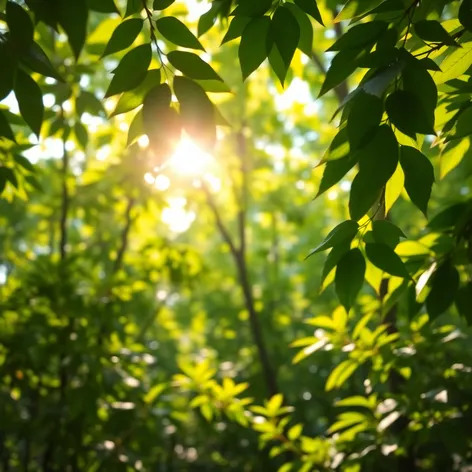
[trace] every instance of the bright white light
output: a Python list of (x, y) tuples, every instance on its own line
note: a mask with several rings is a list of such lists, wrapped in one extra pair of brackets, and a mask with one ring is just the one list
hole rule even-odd
[(137, 142), (140, 148), (143, 149), (147, 148), (149, 144), (149, 139), (147, 135), (142, 135), (138, 138)]
[(170, 179), (166, 176), (161, 174), (156, 177), (155, 180), (154, 184), (157, 189), (161, 191), (164, 191), (168, 189), (170, 185)]
[(174, 153), (169, 162), (170, 167), (180, 174), (191, 175), (199, 175), (205, 172), (211, 165), (213, 161), (212, 156), (201, 149), (192, 141), (188, 137), (184, 136), (178, 144)]
[(168, 207), (164, 208), (161, 215), (161, 221), (168, 226), (171, 231), (175, 233), (181, 233), (187, 231), (195, 219), (196, 217), (195, 213), (191, 211), (186, 211), (185, 207), (186, 203), (186, 199), (182, 197), (168, 198)]
[(155, 180), (155, 177), (149, 172), (145, 174), (144, 177), (145, 182), (151, 185), (154, 184)]
[(336, 199), (338, 196), (338, 192), (334, 190), (331, 190), (327, 195), (328, 199), (332, 201)]

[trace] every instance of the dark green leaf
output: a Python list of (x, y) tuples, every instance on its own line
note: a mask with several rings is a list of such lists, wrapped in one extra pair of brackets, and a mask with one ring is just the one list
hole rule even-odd
[(412, 202), (427, 216), (427, 208), (431, 193), (433, 182), (434, 184), (434, 169), (429, 159), (416, 149), (409, 146), (401, 146), (400, 151), (400, 162), (405, 175), (405, 181), (404, 186)]
[(428, 223), (428, 228), (434, 231), (443, 231), (456, 226), (456, 225), (468, 209), (468, 203), (462, 202), (453, 205), (435, 215)]
[(84, 150), (86, 149), (88, 142), (89, 138), (87, 129), (80, 121), (76, 121), (74, 125), (74, 133), (76, 137), (78, 143), (80, 147)]
[(261, 0), (257, 1), (251, 0), (239, 0), (238, 4), (235, 10), (230, 14), (235, 16), (252, 17), (257, 17), (261, 16), (268, 11), (272, 4), (272, 0)]
[(442, 25), (436, 20), (421, 20), (414, 24), (415, 31), (418, 36), (425, 41), (430, 41), (434, 42), (443, 43), (446, 45), (452, 46), (457, 45), (453, 38), (449, 35)]
[(138, 87), (128, 92), (123, 93), (118, 102), (113, 113), (109, 116), (113, 116), (133, 110), (142, 104), (145, 96), (151, 89), (160, 84), (161, 78), (160, 69), (152, 69), (147, 71), (145, 78)]
[(162, 17), (155, 22), (158, 30), (162, 35), (166, 39), (178, 46), (195, 49), (199, 49), (204, 51), (204, 49), (200, 42), (184, 23), (174, 17), (169, 16), (167, 17)]
[(431, 319), (435, 318), (447, 310), (453, 303), (459, 288), (460, 282), (459, 273), (449, 259), (441, 265), (438, 268), (431, 277), (431, 289), (426, 299), (426, 309)]
[(350, 155), (350, 156), (340, 159), (329, 161), (325, 164), (324, 170), (316, 198), (328, 190), (334, 185), (338, 183), (354, 166), (357, 162), (357, 155)]
[(360, 91), (351, 101), (349, 107), (349, 113), (347, 121), (347, 133), (349, 140), (352, 149), (356, 149), (362, 145), (369, 138), (379, 125), (381, 121), (383, 113), (383, 104), (381, 99), (373, 95)]
[(301, 10), (298, 6), (292, 3), (285, 3), (285, 8), (289, 9), (297, 20), (300, 30), (300, 37), (298, 47), (304, 54), (311, 58), (313, 54), (313, 27), (311, 22), (309, 18), (305, 12)]
[(132, 18), (121, 22), (113, 32), (110, 39), (107, 44), (102, 56), (103, 57), (123, 50), (131, 46), (141, 31), (143, 26), (143, 20), (138, 18)]
[(11, 141), (16, 142), (11, 128), (10, 125), (3, 112), (0, 109), (0, 138), (5, 138)]
[(326, 237), (323, 242), (310, 252), (309, 256), (333, 247), (346, 242), (351, 242), (355, 235), (357, 234), (359, 227), (358, 223), (352, 220), (348, 220), (341, 223), (332, 230), (330, 232)]
[(10, 38), (13, 44), (14, 49), (22, 56), (31, 46), (33, 42), (34, 32), (34, 27), (30, 17), (26, 11), (19, 5), (11, 1), (8, 1), (6, 7), (6, 19), (9, 30)]
[(197, 80), (218, 80), (223, 81), (219, 75), (215, 72), (211, 66), (194, 53), (183, 51), (172, 51), (168, 53), (167, 57), (172, 66), (180, 71), (189, 78)]
[(245, 28), (252, 19), (248, 17), (237, 16), (232, 19), (230, 23), (229, 27), (223, 39), (221, 44), (225, 44), (225, 43), (240, 37), (242, 34)]
[(143, 1), (141, 0), (127, 0), (126, 10), (125, 13), (124, 18), (126, 18), (134, 14), (139, 13), (142, 11), (143, 7)]
[(16, 188), (18, 188), (18, 180), (16, 175), (12, 169), (8, 167), (3, 167), (3, 171), (4, 175), (9, 182)]
[(472, 31), (472, 0), (463, 0), (460, 6), (458, 14), (458, 18), (460, 22), (467, 30)]
[(394, 134), (390, 127), (386, 125), (382, 125), (375, 134), (368, 144), (359, 151), (359, 172), (356, 176), (352, 184), (350, 195), (349, 206), (350, 215), (353, 220), (358, 220), (365, 215), (376, 201), (381, 190), (386, 184), (395, 171), (398, 164), (399, 155), (398, 150), (398, 144)]
[(44, 114), (43, 96), (41, 90), (34, 80), (27, 74), (21, 70), (18, 70), (14, 89), (16, 98), (19, 106), (20, 112), (25, 121), (38, 138), (39, 137)]
[(346, 241), (333, 247), (326, 259), (323, 269), (321, 280), (321, 284), (323, 284), (326, 278), (329, 274), (336, 266), (341, 258), (350, 250), (351, 241)]
[(30, 69), (35, 72), (39, 73), (45, 76), (53, 78), (60, 82), (65, 82), (64, 80), (54, 67), (45, 53), (42, 49), (37, 43), (33, 43), (26, 53), (22, 58), (22, 62)]
[(298, 46), (300, 38), (300, 28), (297, 20), (289, 8), (281, 7), (277, 8), (272, 18), (271, 27), (271, 33), (287, 70), (290, 66), (294, 54)]
[(441, 71), (440, 67), (437, 64), (433, 59), (429, 58), (424, 58), (419, 60), (419, 63), (427, 70), (437, 71)]
[(376, 41), (386, 30), (389, 24), (383, 21), (374, 20), (370, 22), (357, 25), (352, 27), (335, 42), (327, 51), (336, 51), (351, 50), (365, 47), (372, 46)]
[(459, 114), (457, 121), (450, 132), (447, 137), (446, 142), (453, 140), (462, 138), (472, 134), (472, 108), (467, 108), (466, 110)]
[(388, 244), (378, 243), (367, 243), (365, 246), (366, 254), (372, 264), (381, 270), (391, 275), (400, 277), (409, 278), (409, 274), (404, 264), (400, 258)]
[(153, 5), (153, 9), (156, 10), (163, 10), (167, 8), (172, 5), (175, 1), (176, 0), (154, 0)]
[(97, 98), (93, 93), (86, 91), (81, 91), (79, 95), (76, 99), (76, 111), (79, 117), (84, 113), (88, 113), (95, 116), (105, 116), (105, 110), (102, 101)]
[(152, 53), (150, 44), (143, 44), (129, 51), (121, 60), (115, 71), (114, 75), (106, 93), (105, 98), (130, 90), (138, 86), (143, 81), (146, 76), (149, 65), (150, 65)]
[(402, 90), (397, 90), (388, 96), (385, 105), (388, 116), (394, 126), (398, 128), (400, 131), (414, 139), (417, 133), (426, 134), (435, 134), (432, 119), (427, 113), (418, 97), (410, 92)]
[(344, 158), (349, 156), (350, 152), (350, 144), (349, 144), (347, 127), (343, 126), (339, 131), (333, 139), (327, 151), (323, 156), (322, 162), (326, 161), (330, 161)]
[(269, 17), (265, 16), (264, 17), (252, 19), (245, 28), (243, 32), (239, 48), (239, 59), (242, 72), (243, 80), (246, 80), (262, 63), (268, 56), (270, 50), (268, 49), (269, 43), (268, 39), (271, 22)]
[(13, 156), (16, 163), (22, 167), (26, 170), (30, 172), (34, 172), (35, 170), (34, 166), (31, 163), (27, 158), (19, 154), (14, 154)]
[(392, 47), (388, 47), (390, 48), (378, 49), (369, 53), (369, 54), (362, 58), (358, 65), (359, 67), (366, 68), (383, 68), (389, 66), (397, 60), (398, 56), (398, 49)]
[(270, 66), (276, 75), (280, 82), (283, 88), (287, 73), (287, 69), (282, 58), (280, 53), (276, 45), (274, 44), (268, 57)]
[(212, 3), (211, 8), (199, 18), (197, 27), (197, 31), (198, 37), (202, 36), (204, 34), (212, 28), (215, 23), (218, 13), (223, 3), (216, 1)]
[(352, 307), (363, 284), (366, 270), (366, 262), (361, 252), (358, 248), (354, 248), (342, 256), (337, 265), (335, 277), (335, 287), (336, 293), (341, 303), (348, 312)]
[(216, 139), (215, 109), (202, 87), (193, 81), (183, 77), (174, 77), (174, 91), (180, 105), (180, 114), (182, 118), (182, 123), (185, 130), (196, 142), (206, 149), (214, 146)]
[(396, 247), (400, 240), (400, 238), (406, 238), (402, 230), (388, 220), (374, 220), (372, 224), (372, 233), (374, 241), (378, 243), (383, 243), (389, 246), (393, 249)]
[(458, 311), (460, 315), (464, 317), (467, 321), (467, 325), (472, 325), (472, 302), (471, 304), (472, 296), (472, 282), (468, 282), (459, 288), (456, 295), (455, 300), (455, 304)]
[(2, 69), (0, 76), (0, 101), (7, 97), (13, 89), (16, 70), (17, 66), (16, 61), (10, 49), (5, 43), (0, 42), (0, 62)]
[(115, 4), (114, 0), (87, 0), (87, 4), (89, 9), (100, 13), (119, 13), (119, 12)]
[(302, 10), (311, 16), (319, 23), (323, 26), (325, 26), (324, 25), (319, 9), (317, 5), (316, 0), (294, 0), (294, 3)]
[(136, 114), (130, 124), (128, 131), (127, 142), (126, 146), (128, 147), (132, 145), (139, 137), (145, 134), (143, 122), (143, 114), (141, 108)]
[(342, 9), (335, 19), (335, 22), (338, 22), (358, 17), (372, 10), (380, 4), (383, 0), (348, 0), (344, 5)]
[(63, 1), (59, 2), (57, 14), (58, 20), (59, 23), (67, 34), (69, 43), (77, 60), (85, 43), (87, 31), (88, 11), (86, 0), (75, 0), (71, 2), (67, 2)]

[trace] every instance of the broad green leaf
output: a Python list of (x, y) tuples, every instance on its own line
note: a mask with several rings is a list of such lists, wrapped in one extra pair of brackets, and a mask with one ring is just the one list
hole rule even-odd
[(227, 84), (219, 80), (195, 80), (195, 82), (199, 84), (206, 92), (219, 93), (231, 93), (231, 89), (229, 88)]
[(459, 289), (460, 281), (459, 273), (450, 260), (448, 260), (441, 264), (431, 277), (431, 289), (426, 299), (426, 306), (427, 312), (431, 319), (433, 319), (445, 312), (453, 303)]
[(34, 31), (34, 27), (29, 15), (20, 5), (9, 0), (6, 5), (6, 20), (9, 32), (9, 37), (13, 44), (15, 49), (22, 55), (30, 48), (33, 43)]
[(355, 302), (358, 294), (361, 289), (364, 282), (366, 263), (361, 251), (357, 248), (355, 248), (350, 250), (342, 256), (337, 265), (335, 277), (335, 287), (336, 293), (341, 303), (348, 313)]
[(347, 129), (346, 127), (342, 127), (333, 139), (321, 162), (323, 162), (341, 159), (348, 157), (350, 154), (350, 148)]
[(89, 142), (89, 137), (87, 129), (80, 121), (76, 121), (74, 125), (74, 133), (78, 143), (80, 147), (84, 150), (87, 148), (88, 140)]
[(230, 14), (235, 16), (250, 17), (259, 17), (268, 11), (272, 4), (272, 0), (261, 0), (257, 1), (251, 0), (239, 0), (238, 4), (235, 10)]
[(167, 112), (171, 105), (172, 93), (168, 83), (164, 83), (156, 86), (147, 93), (143, 101), (142, 116), (143, 114), (143, 127), (144, 131), (152, 141), (157, 143), (158, 139), (154, 140), (151, 138), (160, 133), (160, 138), (164, 140), (164, 135), (163, 131), (167, 120)]
[(24, 119), (35, 135), (39, 137), (44, 114), (43, 96), (40, 88), (32, 78), (22, 70), (18, 70), (16, 76), (15, 86), (14, 90), (21, 114)]
[(364, 397), (359, 395), (348, 397), (340, 400), (336, 402), (336, 406), (341, 407), (361, 407), (366, 408), (372, 411), (375, 407), (376, 402), (374, 402), (369, 398)]
[(288, 430), (287, 435), (287, 436), (290, 441), (294, 441), (298, 439), (302, 433), (303, 429), (303, 425), (301, 424), (296, 424)]
[(403, 170), (399, 162), (394, 173), (387, 183), (385, 189), (385, 214), (388, 214), (391, 209), (400, 196), (403, 190), (405, 178)]
[(463, 138), (471, 134), (472, 134), (472, 107), (469, 107), (464, 111), (460, 114), (452, 130), (448, 135), (446, 139), (446, 142), (457, 139)]
[(310, 252), (310, 256), (319, 252), (333, 247), (346, 242), (351, 242), (354, 237), (358, 232), (359, 226), (357, 222), (350, 220), (348, 220), (341, 223), (331, 230), (322, 243)]
[(125, 18), (134, 14), (141, 12), (143, 8), (143, 1), (141, 0), (127, 0), (126, 4), (126, 8), (125, 12), (124, 17)]
[(284, 7), (291, 11), (295, 17), (299, 25), (300, 31), (300, 37), (298, 47), (304, 54), (311, 58), (313, 54), (313, 27), (311, 22), (309, 18), (306, 13), (301, 10), (298, 6), (292, 3), (285, 3)]
[(313, 17), (317, 22), (324, 26), (324, 25), (316, 0), (294, 0), (294, 3), (302, 10), (306, 13)]
[(218, 80), (223, 81), (219, 75), (215, 72), (211, 66), (194, 53), (183, 51), (172, 51), (168, 53), (167, 57), (172, 66), (183, 73), (186, 76), (191, 79), (200, 80)]
[(433, 59), (427, 57), (419, 60), (419, 63), (427, 70), (437, 71), (441, 71), (440, 67), (437, 64)]
[(4, 114), (0, 109), (0, 138), (5, 138), (11, 141), (16, 142), (12, 130), (8, 121)]
[(398, 49), (392, 47), (388, 48), (382, 49), (377, 49), (371, 52), (361, 59), (358, 65), (363, 68), (384, 68), (389, 66), (393, 64), (398, 58)]
[(115, 4), (114, 0), (87, 0), (87, 5), (90, 10), (102, 13), (119, 13), (119, 12)]
[(151, 89), (160, 84), (161, 80), (161, 76), (160, 69), (152, 69), (147, 71), (145, 78), (138, 87), (128, 92), (122, 94), (113, 112), (110, 117), (133, 110), (142, 104), (145, 96)]
[(97, 98), (93, 93), (86, 91), (81, 91), (76, 100), (76, 113), (80, 116), (84, 113), (88, 113), (92, 115), (99, 116), (105, 116), (105, 110), (102, 101)]
[(282, 6), (277, 8), (272, 18), (271, 25), (271, 33), (287, 70), (289, 69), (293, 56), (298, 46), (300, 38), (300, 28), (297, 20), (289, 8)]
[(441, 43), (451, 46), (455, 46), (456, 44), (454, 40), (439, 22), (435, 20), (422, 20), (415, 23), (414, 26), (415, 31), (418, 36), (425, 41), (429, 41)]
[(121, 22), (113, 32), (110, 39), (107, 44), (102, 56), (106, 56), (123, 50), (131, 46), (141, 31), (143, 26), (143, 20), (138, 18), (132, 18)]
[(454, 48), (450, 54), (442, 61), (440, 65), (441, 71), (435, 72), (433, 74), (433, 78), (436, 84), (440, 84), (459, 77), (463, 75), (469, 68), (472, 64), (472, 33), (468, 32), (461, 37), (462, 38), (458, 41), (461, 46), (460, 48)]
[(9, 95), (12, 90), (14, 85), (14, 80), (17, 66), (16, 61), (12, 52), (4, 42), (0, 42), (0, 64), (2, 64), (2, 72), (0, 75), (0, 100), (2, 100)]
[(75, 0), (71, 2), (60, 1), (58, 5), (57, 16), (59, 23), (67, 34), (68, 40), (77, 61), (85, 43), (87, 32), (88, 9), (86, 0)]
[(159, 18), (156, 22), (156, 26), (158, 30), (164, 38), (178, 46), (195, 49), (199, 49), (204, 51), (204, 49), (200, 42), (184, 23), (172, 16)]
[(450, 228), (454, 227), (463, 216), (468, 208), (468, 204), (466, 202), (462, 202), (453, 205), (438, 213), (428, 222), (427, 226), (430, 230), (437, 231), (443, 231)]
[(190, 79), (183, 77), (174, 77), (174, 92), (180, 104), (180, 111), (183, 125), (187, 133), (198, 143), (203, 147), (211, 149), (214, 145), (216, 140), (216, 132), (215, 111), (214, 107), (202, 87)]
[(167, 8), (172, 5), (175, 1), (176, 0), (154, 0), (153, 3), (153, 9), (156, 10), (163, 10)]
[(350, 193), (349, 208), (351, 218), (356, 221), (363, 217), (371, 208), (378, 198), (381, 190), (386, 184), (395, 171), (398, 163), (398, 144), (395, 136), (390, 127), (386, 125), (382, 125), (374, 136), (364, 148), (359, 152), (359, 171), (352, 184)]
[(327, 51), (333, 51), (354, 50), (365, 47), (372, 46), (380, 36), (388, 28), (388, 23), (381, 21), (376, 20), (369, 22), (360, 24), (352, 27), (337, 40)]
[(346, 240), (344, 243), (334, 246), (328, 255), (324, 264), (323, 269), (321, 280), (322, 291), (328, 284), (325, 285), (325, 281), (330, 273), (332, 272), (337, 265), (339, 261), (350, 249), (351, 241)]
[(404, 234), (401, 229), (394, 224), (387, 220), (374, 220), (372, 224), (372, 231), (375, 242), (387, 244), (389, 246), (393, 249), (397, 246), (400, 241), (400, 238), (407, 238)]
[(442, 179), (450, 172), (458, 166), (462, 161), (471, 147), (471, 142), (469, 138), (466, 138), (455, 141), (449, 142), (442, 150), (440, 157), (439, 178)]
[(15, 162), (21, 166), (21, 167), (30, 172), (35, 172), (35, 168), (31, 162), (25, 157), (20, 154), (14, 154), (14, 158)]
[(458, 18), (460, 22), (467, 30), (472, 31), (472, 1), (470, 0), (462, 0), (460, 7), (459, 6)]
[(435, 134), (433, 124), (433, 118), (427, 113), (418, 97), (410, 92), (402, 90), (397, 90), (388, 96), (385, 103), (385, 107), (389, 118), (393, 125), (405, 134), (415, 139), (416, 133), (427, 134)]
[(405, 188), (412, 202), (427, 216), (427, 208), (431, 193), (433, 182), (434, 184), (434, 169), (429, 159), (416, 149), (409, 146), (401, 146), (400, 151), (400, 162), (405, 175)]
[(240, 37), (242, 35), (245, 28), (252, 19), (248, 17), (237, 16), (232, 19), (229, 26), (227, 31), (221, 43), (221, 45)]
[(269, 17), (265, 16), (261, 18), (255, 18), (250, 21), (244, 29), (239, 47), (238, 53), (243, 79), (243, 81), (247, 79), (262, 63), (267, 58), (270, 51), (269, 49), (269, 34), (271, 23)]
[(143, 114), (141, 108), (136, 114), (130, 124), (128, 131), (127, 142), (126, 146), (129, 147), (138, 140), (141, 136), (145, 134), (143, 122)]
[(329, 161), (324, 165), (324, 169), (318, 192), (315, 198), (317, 198), (336, 184), (352, 169), (357, 162), (357, 155), (350, 155), (350, 156), (340, 159)]
[[(138, 86), (143, 81), (146, 76), (151, 60), (152, 53), (150, 44), (144, 44), (132, 49), (122, 58), (116, 70), (106, 93), (105, 98), (124, 92), (128, 91)], [(133, 70), (133, 74), (129, 72)]]
[(45, 53), (41, 47), (37, 43), (33, 43), (26, 53), (22, 58), (22, 62), (31, 70), (45, 76), (53, 78), (60, 82), (64, 83), (65, 81), (59, 73), (54, 67)]
[(365, 246), (366, 255), (372, 264), (381, 270), (391, 275), (399, 277), (410, 278), (409, 274), (403, 262), (389, 245), (381, 243), (367, 243)]
[(156, 385), (149, 390), (146, 394), (143, 399), (146, 404), (152, 404), (161, 394), (167, 387), (167, 384), (163, 383)]
[(342, 9), (336, 17), (335, 16), (334, 22), (338, 22), (354, 18), (362, 15), (372, 10), (380, 4), (383, 0), (348, 0), (344, 5)]
[(279, 80), (283, 88), (285, 80), (287, 73), (287, 69), (282, 58), (280, 53), (275, 43), (272, 48), (268, 57), (269, 63), (272, 69), (276, 75)]
[(346, 127), (351, 149), (358, 149), (368, 139), (372, 136), (380, 124), (383, 113), (383, 104), (379, 97), (365, 93), (361, 90), (351, 101), (349, 107), (349, 113)]
[(455, 300), (455, 304), (458, 311), (460, 315), (464, 317), (467, 321), (468, 325), (472, 325), (472, 302), (471, 304), (472, 296), (472, 282), (468, 282), (460, 287), (456, 294)]
[(342, 362), (335, 367), (330, 374), (327, 380), (325, 387), (325, 391), (330, 391), (336, 388), (340, 388), (352, 375), (359, 366), (359, 364), (355, 360), (349, 359)]
[(217, 15), (223, 3), (217, 1), (212, 3), (212, 5), (210, 9), (202, 15), (200, 16), (197, 27), (197, 34), (199, 38), (201, 36), (211, 29), (214, 25), (216, 21)]

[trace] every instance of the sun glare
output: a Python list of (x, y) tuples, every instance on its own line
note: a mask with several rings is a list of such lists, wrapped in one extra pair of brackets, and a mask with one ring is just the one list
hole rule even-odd
[(189, 176), (200, 176), (209, 170), (213, 162), (212, 156), (198, 147), (190, 138), (184, 136), (178, 144), (174, 153), (169, 162), (169, 166), (177, 173)]

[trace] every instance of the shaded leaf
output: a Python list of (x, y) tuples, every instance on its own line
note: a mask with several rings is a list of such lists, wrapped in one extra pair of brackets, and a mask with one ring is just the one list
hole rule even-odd
[(18, 103), (21, 115), (24, 119), (35, 135), (39, 137), (44, 114), (43, 96), (40, 88), (32, 78), (22, 70), (18, 70), (16, 76), (15, 86), (14, 90)]
[(67, 34), (68, 40), (76, 59), (77, 60), (85, 43), (87, 31), (88, 11), (86, 0), (75, 0), (71, 2), (60, 1), (58, 5), (57, 17), (59, 23)]
[(372, 224), (372, 231), (375, 242), (387, 244), (389, 246), (394, 249), (400, 241), (400, 238), (406, 238), (403, 232), (399, 227), (387, 220), (374, 220)]
[(9, 36), (15, 51), (22, 55), (30, 48), (33, 43), (34, 31), (34, 27), (29, 15), (20, 5), (9, 0), (6, 5), (6, 20), (9, 31)]
[(297, 20), (300, 30), (300, 37), (298, 47), (304, 54), (311, 58), (313, 54), (313, 27), (311, 22), (309, 18), (306, 13), (301, 10), (298, 6), (292, 3), (285, 3), (285, 8), (289, 9)]
[(339, 244), (346, 242), (351, 242), (354, 237), (358, 232), (359, 226), (357, 222), (350, 220), (348, 220), (341, 223), (331, 230), (322, 243), (310, 252), (310, 256), (319, 252), (333, 247)]
[(125, 14), (124, 13), (124, 18), (128, 18), (127, 17), (137, 13), (141, 12), (143, 8), (143, 4), (142, 0), (127, 0)]
[(153, 3), (153, 9), (156, 10), (163, 10), (167, 8), (172, 5), (175, 1), (176, 0), (154, 0)]
[(9, 123), (4, 113), (0, 110), (0, 138), (5, 138), (11, 141), (16, 142), (11, 128)]
[(325, 386), (325, 390), (328, 391), (341, 387), (353, 374), (359, 366), (357, 362), (351, 359), (349, 359), (342, 362), (335, 367), (330, 374), (328, 378)]
[(325, 26), (324, 25), (319, 9), (317, 5), (316, 0), (294, 0), (294, 3), (302, 10), (311, 16), (319, 23), (323, 26)]
[(350, 156), (341, 159), (331, 160), (324, 165), (324, 169), (318, 192), (315, 198), (317, 198), (336, 184), (352, 169), (357, 162), (357, 155), (348, 155)]
[(221, 45), (240, 37), (243, 33), (244, 29), (251, 20), (251, 18), (247, 17), (237, 16), (232, 19), (229, 26), (227, 31), (221, 43)]
[(172, 51), (168, 53), (167, 57), (172, 66), (173, 66), (189, 78), (197, 80), (218, 80), (222, 81), (221, 77), (215, 72), (211, 66), (194, 53), (183, 51)]
[(460, 315), (464, 317), (467, 321), (467, 325), (472, 325), (472, 302), (471, 304), (472, 296), (472, 282), (468, 282), (460, 287), (456, 294), (455, 299), (455, 304), (458, 311)]
[(102, 56), (106, 56), (125, 49), (131, 46), (141, 31), (144, 23), (142, 19), (136, 18), (132, 18), (121, 22), (113, 32), (110, 39), (107, 44)]
[(409, 278), (409, 274), (403, 262), (389, 245), (381, 243), (367, 243), (365, 246), (366, 255), (372, 264), (381, 270), (391, 275), (399, 277)]
[(456, 44), (454, 40), (439, 22), (435, 20), (420, 20), (414, 24), (414, 28), (417, 35), (423, 40), (428, 41), (436, 42), (451, 46), (455, 46)]
[(439, 266), (430, 279), (431, 283), (431, 289), (426, 299), (426, 309), (431, 319), (435, 318), (447, 310), (453, 303), (459, 288), (460, 280), (459, 273), (450, 260), (448, 260)]
[(243, 79), (243, 81), (247, 79), (262, 63), (267, 58), (270, 51), (268, 50), (269, 42), (269, 32), (271, 23), (269, 17), (265, 16), (261, 18), (255, 18), (250, 21), (244, 29), (239, 47), (238, 53)]
[(239, 0), (238, 4), (235, 10), (230, 14), (235, 16), (252, 17), (257, 17), (261, 16), (268, 11), (272, 4), (272, 0), (261, 0), (257, 1), (249, 0)]
[(158, 30), (162, 35), (165, 38), (171, 42), (179, 46), (188, 48), (204, 50), (204, 49), (200, 42), (184, 23), (172, 16), (159, 18), (156, 22), (156, 26)]
[(297, 20), (289, 8), (281, 7), (277, 8), (272, 18), (271, 25), (271, 33), (287, 70), (290, 66), (294, 54), (298, 46), (300, 38), (300, 28)]
[(388, 23), (381, 21), (376, 20), (369, 22), (360, 24), (352, 27), (337, 40), (327, 51), (336, 51), (351, 50), (366, 47), (374, 44), (377, 39), (388, 27)]
[(366, 263), (361, 251), (357, 248), (355, 248), (350, 250), (342, 256), (337, 265), (335, 277), (335, 290), (340, 302), (348, 312), (354, 303), (360, 290), (361, 290), (364, 280), (366, 268)]

